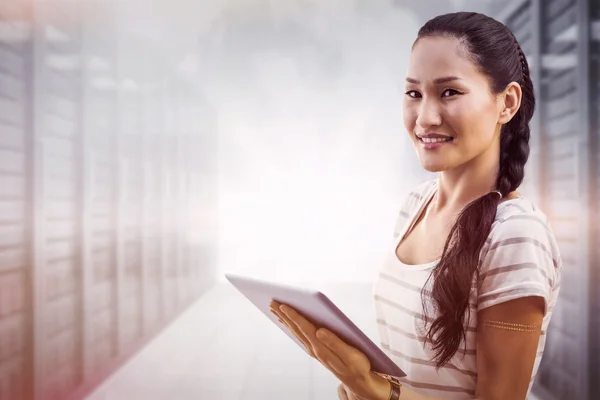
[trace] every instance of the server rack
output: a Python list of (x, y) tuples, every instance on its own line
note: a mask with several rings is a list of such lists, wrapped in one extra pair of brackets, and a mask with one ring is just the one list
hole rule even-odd
[(540, 3), (542, 42), (542, 101), (541, 105), (545, 177), (544, 194), (546, 211), (550, 217), (560, 246), (564, 264), (560, 302), (555, 311), (557, 317), (553, 328), (548, 334), (549, 354), (545, 361), (538, 385), (559, 398), (591, 398), (590, 359), (592, 332), (589, 320), (591, 310), (590, 281), (593, 259), (590, 253), (591, 237), (590, 215), (594, 197), (591, 193), (589, 115), (589, 17), (587, 0), (565, 1), (556, 0)]
[[(198, 208), (215, 207), (216, 187), (200, 170), (204, 163), (214, 163), (214, 132), (208, 125), (200, 133), (198, 119), (202, 107), (197, 86), (176, 73), (168, 80), (149, 88), (122, 74), (119, 56), (119, 34), (116, 3), (90, 0), (11, 0), (0, 5), (0, 400), (31, 399), (40, 400), (81, 399), (213, 284), (213, 244), (208, 236), (199, 240), (192, 235), (201, 223)], [(152, 63), (152, 54), (147, 53), (147, 65)]]
[(161, 150), (162, 146), (161, 137), (163, 130), (160, 124), (160, 114), (161, 106), (158, 99), (158, 94), (154, 93), (146, 97), (144, 109), (146, 116), (146, 134), (144, 138), (143, 154), (145, 167), (144, 178), (145, 195), (143, 204), (144, 216), (144, 238), (143, 242), (146, 283), (145, 290), (145, 317), (144, 324), (147, 329), (153, 329), (167, 314), (163, 307), (163, 278), (164, 274), (161, 247), (162, 243), (161, 236), (163, 229), (161, 218), (161, 202), (162, 184), (161, 173), (162, 169)]
[(527, 191), (527, 195), (537, 195), (539, 205), (549, 217), (560, 247), (564, 262), (561, 296), (548, 333), (545, 352), (533, 391), (543, 400), (571, 398), (591, 399), (598, 397), (597, 370), (597, 339), (600, 335), (596, 318), (598, 300), (597, 277), (598, 261), (591, 250), (598, 237), (594, 222), (599, 201), (596, 173), (597, 143), (597, 111), (593, 112), (598, 90), (598, 62), (594, 58), (597, 50), (591, 36), (594, 17), (598, 12), (595, 0), (514, 0), (497, 15), (516, 34), (531, 64), (538, 102), (535, 119), (532, 124), (532, 154), (530, 174), (537, 190)]
[(27, 152), (31, 145), (31, 118), (32, 114), (31, 99), (31, 46), (26, 37), (26, 28), (16, 22), (28, 14), (24, 4), (1, 2), (0, 7), (0, 21), (2, 28), (0, 39), (0, 258), (0, 399), (21, 398), (30, 394), (26, 389), (31, 383), (27, 373), (33, 366), (33, 352), (30, 326), (33, 318), (31, 296), (31, 242), (32, 223), (31, 212), (33, 207), (30, 200), (33, 188), (31, 184), (31, 154)]
[(79, 168), (81, 161), (81, 77), (78, 57), (81, 52), (81, 8), (75, 3), (68, 8), (56, 7), (41, 2), (35, 13), (43, 24), (34, 28), (33, 120), (34, 184), (33, 202), (36, 206), (33, 215), (35, 222), (34, 229), (33, 298), (34, 360), (35, 396), (43, 393), (50, 399), (63, 398), (65, 394), (74, 389), (81, 380), (82, 346), (82, 327), (79, 309), (82, 298), (82, 289), (78, 282), (80, 274), (79, 263), (82, 247), (81, 227), (79, 223), (81, 210), (81, 172)]
[(81, 148), (82, 192), (82, 209), (81, 216), (82, 234), (81, 281), (83, 294), (81, 312), (83, 335), (82, 351), (83, 363), (83, 382), (99, 374), (118, 354), (118, 342), (113, 332), (118, 332), (119, 320), (117, 295), (118, 291), (118, 247), (116, 206), (118, 199), (118, 154), (116, 150), (118, 138), (118, 95), (117, 91), (118, 71), (116, 63), (116, 29), (110, 17), (110, 10), (91, 6), (90, 2), (83, 2), (82, 18), (92, 12), (97, 15), (103, 14), (103, 26), (87, 26), (82, 23), (82, 71), (82, 141)]
[(118, 115), (117, 142), (116, 152), (117, 156), (116, 215), (117, 224), (116, 235), (116, 247), (118, 322), (118, 348), (120, 352), (134, 344), (142, 336), (140, 315), (142, 317), (141, 302), (141, 225), (141, 182), (139, 178), (142, 174), (141, 165), (141, 126), (139, 105), (140, 99), (139, 91), (132, 81), (119, 81), (117, 92), (117, 111)]
[(591, 0), (589, 9), (590, 69), (590, 148), (592, 152), (590, 167), (592, 172), (590, 176), (591, 190), (595, 197), (591, 201), (591, 216), (590, 220), (592, 233), (591, 242), (596, 250), (595, 255), (590, 259), (593, 263), (590, 267), (590, 303), (591, 307), (590, 316), (590, 372), (589, 376), (590, 382), (590, 398), (600, 398), (600, 259), (600, 213), (597, 209), (600, 209), (600, 0)]
[[(530, 69), (530, 76), (534, 84), (536, 98), (540, 99), (540, 61), (541, 57), (540, 40), (540, 32), (532, 27), (539, 26), (539, 0), (530, 0), (528, 1), (512, 2), (509, 8), (504, 9), (505, 14), (504, 21), (514, 34), (518, 41), (528, 61)], [(525, 173), (525, 177), (520, 190), (536, 203), (543, 206), (539, 188), (544, 185), (544, 169), (540, 167), (543, 162), (544, 155), (542, 141), (540, 135), (540, 117), (539, 107), (531, 121), (530, 154)]]

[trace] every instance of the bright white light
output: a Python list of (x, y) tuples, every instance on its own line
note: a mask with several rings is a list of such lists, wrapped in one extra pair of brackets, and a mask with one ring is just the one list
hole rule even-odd
[(578, 29), (577, 25), (571, 25), (562, 32), (557, 35), (554, 39), (555, 42), (576, 42), (578, 34), (577, 29)]
[(559, 70), (572, 68), (577, 65), (577, 54), (563, 54), (559, 55), (551, 54), (547, 54), (542, 56), (542, 68), (552, 70)]
[[(219, 154), (219, 273), (231, 272), (287, 282), (372, 281), (393, 232), (393, 227), (402, 195), (424, 177), (404, 128), (401, 116), (402, 82), (411, 45), (416, 34), (416, 20), (407, 11), (379, 5), (359, 12), (349, 7), (343, 17), (332, 18), (325, 6), (322, 15), (316, 5), (310, 13), (278, 14), (278, 35), (261, 32), (230, 33), (230, 40), (203, 57), (214, 62), (214, 69), (203, 70), (207, 98), (218, 112)], [(252, 34), (259, 35), (260, 39), (252, 40)]]
[(27, 42), (31, 37), (31, 26), (29, 22), (23, 21), (0, 21), (0, 42), (7, 43), (13, 43), (18, 44)]
[(80, 57), (77, 55), (48, 55), (46, 58), (46, 65), (51, 68), (56, 70), (65, 71), (73, 71), (80, 67)]
[(101, 71), (106, 71), (110, 70), (110, 66), (109, 62), (105, 59), (100, 57), (95, 56), (91, 56), (89, 59), (89, 69), (92, 71), (100, 72)]
[(138, 90), (139, 87), (138, 84), (131, 79), (124, 79), (121, 83), (121, 88), (124, 90), (130, 91), (134, 91)]
[(110, 78), (105, 78), (99, 77), (97, 78), (92, 78), (90, 82), (90, 86), (93, 88), (100, 90), (112, 90), (116, 89), (117, 85), (116, 81), (114, 79)]
[(52, 25), (47, 25), (45, 28), (45, 36), (48, 41), (48, 42), (55, 43), (68, 43), (70, 40), (69, 36), (65, 33), (54, 26)]

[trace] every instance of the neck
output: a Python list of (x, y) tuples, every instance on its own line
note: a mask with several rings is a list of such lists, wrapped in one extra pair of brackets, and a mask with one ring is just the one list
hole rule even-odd
[(468, 204), (472, 201), (496, 189), (496, 184), (499, 165), (499, 159), (487, 156), (482, 155), (454, 169), (441, 172), (438, 181), (438, 189), (435, 203), (433, 208), (436, 213), (455, 212), (459, 212)]

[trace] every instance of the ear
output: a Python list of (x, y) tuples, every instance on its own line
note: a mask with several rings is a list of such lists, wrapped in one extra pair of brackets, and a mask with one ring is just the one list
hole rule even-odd
[(515, 82), (510, 82), (507, 87), (500, 95), (500, 111), (498, 123), (503, 125), (509, 122), (517, 112), (519, 108), (521, 103), (522, 93), (521, 86)]

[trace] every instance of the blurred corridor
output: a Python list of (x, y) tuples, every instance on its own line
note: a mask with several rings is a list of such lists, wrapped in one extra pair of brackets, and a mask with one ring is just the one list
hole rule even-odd
[[(120, 370), (86, 399), (91, 400), (123, 399), (142, 400), (176, 399), (180, 400), (213, 399), (233, 400), (238, 399), (258, 400), (262, 399), (319, 400), (336, 399), (338, 382), (332, 374), (316, 361), (310, 358), (228, 284), (223, 283), (215, 286)], [(377, 338), (373, 315), (367, 305), (370, 301), (368, 284), (319, 284), (320, 289), (328, 293), (332, 298), (372, 340)]]
[[(335, 399), (337, 381), (310, 360), (223, 281), (224, 271), (322, 288), (373, 338), (377, 339), (369, 289), (392, 231), (400, 200), (414, 185), (431, 177), (421, 169), (401, 119), (404, 71), (418, 27), (437, 14), (461, 10), (481, 11), (502, 21), (516, 34), (530, 63), (538, 104), (532, 127), (531, 152), (521, 192), (532, 199), (550, 218), (565, 262), (561, 298), (554, 315), (534, 393), (539, 400), (600, 399), (600, 164), (600, 0), (321, 0), (213, 0), (0, 0), (0, 400), (269, 399)], [(268, 344), (277, 354), (266, 354)]]

